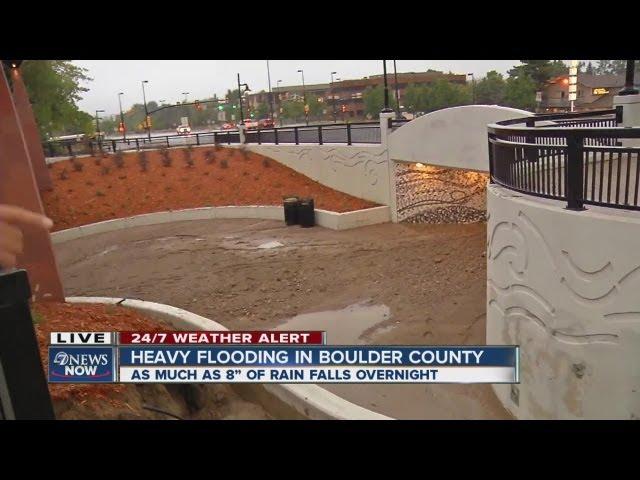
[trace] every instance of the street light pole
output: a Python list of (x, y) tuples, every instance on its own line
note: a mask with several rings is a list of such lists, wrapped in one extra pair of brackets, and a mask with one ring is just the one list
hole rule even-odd
[(280, 88), (280, 83), (283, 81), (280, 79), (278, 80), (277, 81), (278, 97), (278, 101), (279, 115), (278, 115), (280, 126), (284, 125), (283, 124), (282, 117), (282, 104)]
[(396, 106), (396, 118), (400, 120), (400, 112), (399, 93), (398, 81), (396, 65), (396, 60), (393, 60), (394, 72), (394, 79)]
[(250, 90), (248, 84), (245, 83), (241, 84), (240, 81), (240, 77), (239, 73), (237, 74), (238, 86), (239, 104), (240, 122), (242, 125), (244, 118), (243, 119), (242, 98), (243, 94), (241, 86), (245, 86), (245, 92)]
[(383, 66), (384, 88), (384, 107), (382, 111), (382, 112), (387, 113), (392, 111), (389, 107), (389, 97), (388, 86), (387, 75), (386, 60), (383, 60)]
[(330, 89), (332, 100), (332, 106), (334, 123), (337, 123), (337, 115), (335, 105), (335, 96), (333, 88), (333, 84), (334, 80), (333, 75), (334, 75), (338, 72), (331, 72), (331, 78)]
[(96, 116), (95, 114), (96, 122), (96, 135), (100, 151), (102, 151), (102, 147), (101, 134), (99, 124), (99, 114), (100, 112), (104, 112), (104, 110), (96, 110)]
[(270, 76), (269, 61), (269, 60), (266, 61), (267, 65), (268, 80), (269, 96), (269, 101), (271, 120), (273, 123), (274, 115), (273, 96), (272, 92)]
[(124, 116), (122, 108), (121, 100), (121, 96), (125, 93), (121, 92), (118, 95), (120, 113), (120, 117), (123, 137), (123, 140), (126, 140), (126, 129), (124, 120)]
[(625, 85), (624, 89), (619, 92), (618, 95), (626, 96), (627, 95), (635, 95), (639, 93), (634, 87), (635, 60), (627, 60), (626, 67)]
[(472, 104), (474, 104), (474, 106), (476, 102), (475, 95), (475, 82), (474, 73), (469, 73), (466, 75), (471, 77), (472, 85)]
[(305, 117), (306, 124), (308, 127), (309, 123), (307, 109), (306, 90), (304, 77), (304, 73), (302, 69), (298, 69), (298, 73), (301, 73), (302, 77), (303, 95), (303, 101), (304, 105)]
[(143, 96), (145, 115), (145, 125), (147, 132), (149, 141), (150, 139), (151, 141), (151, 137), (149, 121), (149, 116), (146, 99), (145, 84), (146, 83), (148, 83), (148, 80), (144, 80), (143, 82), (142, 80), (142, 86)]

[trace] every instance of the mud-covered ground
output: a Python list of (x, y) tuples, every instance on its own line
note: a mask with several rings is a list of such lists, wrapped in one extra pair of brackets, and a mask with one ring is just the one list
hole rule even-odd
[[(386, 314), (364, 326), (358, 336), (359, 343), (388, 344), (485, 344), (486, 264), (485, 260), (486, 224), (452, 225), (384, 224), (343, 231), (334, 231), (318, 227), (307, 229), (286, 226), (280, 221), (244, 220), (212, 220), (183, 222), (105, 233), (55, 246), (67, 295), (129, 297), (170, 304), (215, 320), (232, 329), (272, 329), (299, 314), (342, 309), (354, 305), (384, 306)], [(487, 385), (332, 385), (327, 388), (356, 403), (397, 418), (510, 418)], [(313, 317), (308, 329), (321, 329), (326, 322), (329, 343), (341, 343), (341, 327), (331, 320), (333, 313)], [(275, 241), (283, 245), (275, 248), (262, 248)]]

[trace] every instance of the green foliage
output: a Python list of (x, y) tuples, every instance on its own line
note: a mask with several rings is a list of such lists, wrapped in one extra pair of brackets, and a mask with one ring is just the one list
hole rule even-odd
[(31, 310), (31, 315), (34, 326), (35, 325), (42, 323), (44, 321), (44, 317), (39, 313), (33, 309), (29, 309)]
[(498, 105), (503, 105), (505, 93), (506, 85), (505, 81), (502, 75), (495, 71), (489, 71), (487, 75), (475, 84), (475, 104)]
[(281, 106), (282, 108), (282, 112), (281, 116), (287, 119), (297, 121), (304, 118), (304, 103), (301, 101), (291, 100), (287, 100), (282, 102)]
[(470, 87), (466, 85), (455, 84), (443, 79), (439, 79), (431, 84), (422, 85), (418, 84), (410, 85), (406, 90), (402, 99), (403, 105), (409, 112), (429, 112), (445, 108), (470, 104), (472, 100), (472, 95)]
[[(600, 75), (608, 74), (619, 75), (625, 75), (626, 71), (626, 60), (598, 60), (597, 66), (594, 69), (594, 73)], [(636, 81), (640, 74), (640, 61), (636, 59), (635, 64), (635, 73)]]
[(88, 133), (93, 131), (91, 115), (80, 111), (77, 106), (83, 92), (89, 91), (80, 83), (92, 80), (86, 74), (87, 70), (73, 65), (70, 61), (56, 60), (25, 60), (21, 67), (24, 82), (28, 92), (38, 127), (43, 138), (66, 133)]
[(568, 66), (563, 62), (559, 60), (521, 60), (521, 65), (515, 66), (508, 72), (510, 78), (514, 78), (529, 77), (534, 83), (534, 90), (542, 88), (549, 79), (562, 75), (568, 74)]
[[(363, 93), (364, 110), (366, 115), (370, 115), (374, 118), (378, 120), (380, 111), (384, 108), (384, 88), (380, 85), (373, 87), (368, 87)], [(395, 110), (397, 105), (392, 91), (389, 89), (389, 107)]]
[(504, 100), (504, 104), (511, 107), (529, 110), (534, 109), (536, 104), (535, 98), (536, 86), (534, 80), (526, 76), (521, 76), (519, 77), (511, 78), (507, 79)]

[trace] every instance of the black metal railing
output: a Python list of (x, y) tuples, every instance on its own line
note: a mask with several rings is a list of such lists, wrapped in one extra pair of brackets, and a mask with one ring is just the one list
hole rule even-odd
[(245, 143), (260, 144), (266, 143), (271, 144), (344, 144), (350, 145), (354, 144), (377, 144), (381, 142), (381, 135), (379, 122), (359, 122), (361, 123), (327, 124), (304, 126), (280, 127), (268, 129), (249, 130), (245, 132)]
[(27, 274), (23, 269), (6, 272), (0, 271), (0, 420), (50, 420), (54, 419), (54, 412), (39, 351), (39, 347), (29, 305), (29, 299), (31, 295)]
[[(193, 145), (197, 146), (213, 144), (228, 145), (240, 143), (240, 135), (238, 130), (197, 133), (186, 135), (165, 135), (122, 139), (86, 140), (82, 141), (70, 140), (44, 142), (43, 147), (46, 157), (54, 157), (80, 155), (91, 155), (101, 151), (111, 153), (122, 151), (175, 147)], [(363, 123), (327, 124), (308, 126), (297, 126), (250, 130), (245, 131), (245, 143), (260, 144), (264, 143), (277, 144), (367, 144), (377, 144), (381, 142), (380, 126), (378, 122), (361, 122)]]
[(411, 121), (411, 120), (403, 118), (398, 119), (394, 118), (389, 118), (388, 121), (388, 128), (390, 129), (394, 129), (402, 126)]
[(636, 210), (640, 210), (639, 198), (640, 182), (640, 128), (624, 128), (616, 126), (621, 122), (621, 110), (605, 110), (598, 112), (587, 112), (575, 114), (542, 115), (499, 122), (488, 127), (489, 157), (491, 181), (507, 188), (531, 195), (566, 201), (569, 209), (583, 209), (585, 204)]

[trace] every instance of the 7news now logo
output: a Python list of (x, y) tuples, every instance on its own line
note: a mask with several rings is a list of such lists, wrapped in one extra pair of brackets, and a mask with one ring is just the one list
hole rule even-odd
[(49, 347), (49, 383), (110, 383), (115, 381), (114, 348), (110, 347)]

